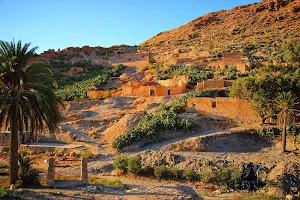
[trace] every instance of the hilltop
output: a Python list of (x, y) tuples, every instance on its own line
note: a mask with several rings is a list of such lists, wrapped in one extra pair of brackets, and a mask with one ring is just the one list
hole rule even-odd
[[(86, 61), (107, 66), (113, 64), (124, 64), (128, 66), (136, 66), (140, 67), (147, 66), (148, 52), (152, 53), (158, 63), (167, 64), (176, 64), (181, 63), (207, 67), (218, 67), (220, 58), (224, 57), (224, 52), (241, 52), (241, 54), (235, 56), (239, 57), (240, 63), (250, 63), (249, 66), (260, 66), (272, 62), (282, 62), (282, 57), (283, 53), (282, 46), (286, 43), (290, 44), (299, 42), (300, 38), (299, 34), (300, 30), (300, 0), (263, 0), (262, 2), (236, 7), (230, 10), (223, 10), (207, 14), (196, 19), (180, 27), (167, 31), (158, 33), (157, 35), (137, 46), (120, 45), (106, 48), (102, 47), (91, 47), (87, 46), (79, 47), (71, 47), (61, 50), (56, 51), (51, 49), (40, 54), (33, 61), (54, 61), (74, 63), (79, 62)], [(230, 59), (234, 55), (227, 55)], [(243, 55), (246, 59), (242, 58)]]
[[(262, 2), (236, 7), (230, 10), (223, 10), (207, 14), (196, 19), (180, 27), (167, 31), (159, 33), (154, 37), (140, 44), (140, 49), (145, 50), (151, 50), (156, 56), (158, 61), (163, 62), (176, 63), (181, 62), (192, 61), (197, 63), (199, 57), (211, 56), (215, 56), (225, 51), (244, 51), (254, 57), (258, 58), (262, 57), (266, 61), (274, 58), (274, 53), (280, 54), (280, 48), (283, 43), (288, 42), (297, 42), (300, 38), (299, 34), (300, 30), (299, 18), (300, 18), (300, 0), (263, 0)], [(275, 56), (280, 62), (280, 56)]]

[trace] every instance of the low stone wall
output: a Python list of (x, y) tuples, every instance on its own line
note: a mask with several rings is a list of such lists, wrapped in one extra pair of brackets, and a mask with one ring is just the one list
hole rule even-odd
[(221, 118), (229, 119), (240, 123), (256, 123), (261, 121), (259, 116), (256, 113), (250, 106), (250, 102), (246, 100), (233, 98), (229, 98), (225, 97), (225, 98), (220, 97), (218, 98), (189, 98), (187, 104), (187, 111), (190, 112), (196, 111), (199, 112), (204, 115), (220, 117)]
[[(54, 158), (50, 158), (48, 161), (48, 167), (47, 171), (46, 186), (49, 187), (55, 187), (55, 162)], [(88, 184), (88, 164), (87, 159), (82, 157), (81, 160), (81, 174), (80, 181), (81, 179), (81, 184)]]

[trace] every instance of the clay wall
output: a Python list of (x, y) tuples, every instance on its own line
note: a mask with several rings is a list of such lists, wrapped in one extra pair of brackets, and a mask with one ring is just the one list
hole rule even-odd
[[(123, 85), (122, 88), (122, 95), (125, 96), (142, 96), (146, 97), (153, 96), (160, 96), (175, 95), (180, 94), (185, 90), (186, 86), (187, 85), (184, 85), (180, 87), (166, 87), (158, 85), (151, 86), (133, 86)], [(151, 95), (151, 91), (152, 89), (153, 93)]]
[(249, 59), (245, 57), (244, 57), (242, 52), (236, 52), (230, 53), (224, 52), (223, 54), (222, 63), (223, 61), (223, 66), (235, 66), (237, 67), (237, 71), (241, 72), (245, 72), (250, 70), (251, 68), (251, 64), (250, 62), (246, 64), (242, 62), (250, 61), (249, 60)]
[(237, 71), (241, 72), (245, 72), (250, 70), (252, 67), (243, 63), (239, 64), (237, 64), (236, 67), (237, 67)]
[(225, 98), (219, 97), (217, 98), (189, 98), (187, 104), (187, 110), (190, 111), (197, 111), (204, 115), (213, 116), (231, 120), (242, 123), (255, 123), (260, 122), (260, 118), (259, 117), (256, 113), (251, 107), (250, 102), (246, 100), (233, 98), (223, 97)]
[(106, 97), (115, 96), (120, 96), (120, 93), (117, 93), (120, 91), (114, 90), (101, 91), (99, 90), (89, 90), (91, 91), (87, 91), (87, 97), (91, 99), (108, 98)]
[(226, 87), (231, 87), (234, 81), (228, 80), (206, 80), (198, 83), (197, 84), (196, 88), (204, 90), (207, 89), (218, 89)]
[(163, 80), (159, 80), (156, 82), (160, 85), (167, 87), (173, 87), (187, 85), (188, 83), (188, 78), (189, 80), (188, 76), (175, 76), (171, 79)]
[(142, 96), (146, 97), (151, 96), (158, 96), (175, 95), (180, 94), (185, 90), (188, 83), (188, 77), (186, 76), (175, 76), (173, 79), (156, 81), (158, 82), (156, 83), (152, 82), (138, 81), (131, 81), (127, 83), (122, 86), (122, 95), (125, 96)]
[(101, 91), (100, 91), (94, 90), (96, 91), (87, 91), (87, 97), (91, 99), (99, 99), (101, 96)]
[(234, 63), (240, 63), (244, 60), (242, 59), (243, 55), (242, 52), (231, 52), (233, 53), (224, 52), (223, 55), (222, 61), (225, 63), (229, 63), (227, 64)]

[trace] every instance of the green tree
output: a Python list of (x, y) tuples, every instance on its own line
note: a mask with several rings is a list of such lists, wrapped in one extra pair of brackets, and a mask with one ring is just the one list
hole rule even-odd
[(152, 65), (155, 63), (156, 63), (156, 61), (152, 53), (151, 52), (150, 50), (148, 53), (148, 62), (151, 66)]
[(236, 98), (247, 99), (251, 102), (253, 107), (261, 118), (263, 124), (266, 119), (276, 116), (277, 110), (275, 102), (276, 98), (276, 94), (290, 91), (298, 97), (300, 96), (300, 86), (299, 82), (300, 74), (300, 70), (299, 66), (272, 66), (263, 67), (259, 69), (257, 75), (244, 78), (239, 78), (233, 85), (230, 92), (230, 96)]
[(21, 41), (15, 42), (8, 42), (0, 41), (0, 81), (2, 86), (0, 89), (0, 124), (6, 128), (10, 127), (11, 132), (10, 137), (10, 152), (9, 156), (10, 162), (10, 183), (14, 184), (18, 177), (18, 154), (19, 138), (23, 133), (24, 130), (30, 130), (30, 139), (35, 137), (44, 130), (45, 125), (47, 126), (50, 132), (54, 132), (62, 118), (57, 107), (63, 104), (55, 95), (51, 88), (55, 83), (51, 69), (48, 65), (29, 65), (28, 62), (30, 58), (32, 58), (37, 47), (29, 49), (30, 44), (28, 43), (22, 45)]
[(289, 119), (294, 116), (294, 112), (298, 110), (295, 109), (295, 107), (297, 103), (297, 97), (293, 94), (290, 92), (283, 92), (278, 95), (275, 102), (276, 102), (276, 106), (279, 111), (278, 116), (278, 124), (282, 125), (283, 126), (282, 133), (282, 152), (285, 152), (286, 150), (286, 132), (288, 120)]
[(283, 44), (282, 48), (284, 52), (283, 55), (283, 60), (288, 63), (293, 63), (300, 62), (300, 44), (298, 43), (295, 44), (291, 43), (286, 43), (284, 44)]

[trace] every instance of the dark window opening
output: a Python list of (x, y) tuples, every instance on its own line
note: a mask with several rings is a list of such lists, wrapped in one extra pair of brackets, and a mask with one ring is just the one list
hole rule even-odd
[(171, 95), (171, 91), (169, 89), (168, 91), (168, 95)]
[(150, 90), (150, 96), (154, 96), (155, 95), (155, 91), (154, 90)]
[(195, 108), (196, 106), (196, 104), (194, 103), (192, 103), (192, 108)]
[(212, 101), (212, 108), (216, 108), (216, 101)]

